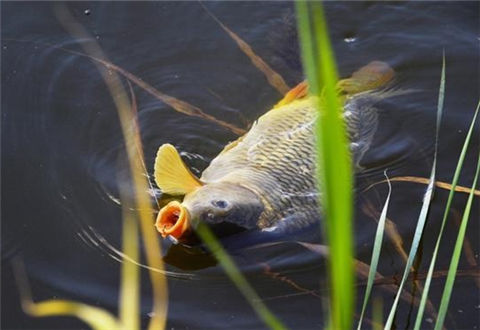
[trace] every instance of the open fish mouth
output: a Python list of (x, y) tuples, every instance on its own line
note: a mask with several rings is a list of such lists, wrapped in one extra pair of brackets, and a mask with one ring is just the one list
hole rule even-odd
[[(172, 201), (160, 209), (155, 224), (157, 230), (163, 238), (169, 239), (172, 243), (176, 244), (180, 243), (186, 246), (194, 246), (200, 242), (195, 233), (195, 227), (192, 223), (194, 223), (188, 210), (184, 205), (177, 201)], [(247, 230), (247, 229), (234, 223), (227, 221), (208, 225), (213, 234), (222, 238), (241, 233)]]
[(187, 234), (191, 231), (191, 227), (190, 218), (188, 211), (184, 206), (177, 201), (172, 201), (162, 208), (158, 214), (155, 225), (158, 231), (163, 238), (170, 236), (178, 240)]

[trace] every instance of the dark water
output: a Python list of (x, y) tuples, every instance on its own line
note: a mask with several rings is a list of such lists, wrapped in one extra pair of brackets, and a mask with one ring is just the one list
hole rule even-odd
[[(82, 323), (70, 318), (32, 319), (21, 312), (9, 260), (17, 254), (24, 259), (36, 301), (51, 298), (76, 299), (117, 312), (119, 264), (112, 248), (120, 249), (121, 209), (112, 197), (118, 196), (118, 173), (126, 170), (118, 158), (124, 151), (120, 128), (113, 102), (97, 69), (88, 59), (47, 45), (54, 45), (80, 51), (79, 42), (66, 32), (55, 17), (52, 3), (2, 2), (2, 328), (86, 328)], [(327, 12), (341, 76), (347, 76), (373, 59), (387, 62), (398, 72), (396, 87), (417, 91), (381, 103), (379, 130), (363, 163), (365, 171), (357, 176), (356, 258), (369, 263), (376, 223), (363, 211), (368, 203), (380, 212), (387, 190), (384, 184), (362, 193), (369, 184), (382, 179), (385, 168), (390, 176), (407, 175), (428, 177), (433, 155), (436, 104), (443, 48), (447, 58), (445, 111), (440, 137), (437, 179), (450, 182), (479, 94), (479, 6), (477, 2), (410, 2), (406, 3), (344, 2), (327, 4)], [(191, 103), (218, 118), (245, 128), (281, 98), (227, 35), (196, 2), (72, 2), (67, 7), (97, 41), (112, 62), (134, 74), (161, 91)], [(301, 329), (319, 328), (325, 324), (323, 299), (327, 296), (323, 258), (293, 242), (266, 248), (236, 252), (235, 257), (262, 298), (289, 327)], [(179, 269), (203, 261), (170, 252), (168, 328), (180, 329), (215, 328), (252, 329), (264, 326), (218, 267), (187, 271)], [(208, 7), (293, 86), (302, 80), (293, 15), (292, 2), (208, 2)], [(210, 122), (178, 113), (135, 86), (146, 163), (150, 174), (158, 145), (169, 142), (178, 147), (196, 173), (200, 173), (235, 134)], [(478, 276), (479, 230), (479, 209), (477, 197), (466, 235), (474, 255), (468, 260), (463, 256), (458, 268), (468, 275), (457, 278), (447, 319), (448, 328), (478, 328), (480, 307)], [(425, 186), (408, 183), (394, 183), (389, 217), (394, 221), (408, 253)], [(440, 189), (436, 192), (420, 250), (419, 275), (426, 271), (448, 192)], [(454, 199), (452, 217), (447, 226), (436, 270), (447, 270), (458, 227), (455, 220), (463, 210), (467, 195), (460, 194)], [(391, 279), (403, 272), (403, 261), (387, 236), (378, 271)], [(459, 184), (471, 185), (480, 140), (478, 124)], [(411, 328), (417, 310), (412, 302), (402, 300), (395, 323), (398, 328)], [(142, 283), (144, 323), (149, 320), (150, 286), (145, 272)], [(438, 308), (445, 277), (440, 276), (432, 282), (431, 301)], [(388, 312), (394, 296), (379, 284), (374, 289), (374, 296), (381, 296)], [(358, 300), (360, 305), (366, 280), (358, 278)]]

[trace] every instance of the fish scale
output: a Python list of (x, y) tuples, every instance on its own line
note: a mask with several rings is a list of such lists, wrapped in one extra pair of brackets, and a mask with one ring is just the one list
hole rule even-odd
[[(258, 224), (260, 228), (270, 227), (285, 219), (295, 218), (295, 227), (311, 223), (320, 217), (318, 200), (319, 194), (316, 184), (314, 172), (316, 162), (315, 149), (314, 124), (318, 115), (311, 98), (304, 98), (272, 110), (260, 117), (254, 126), (236, 145), (221, 153), (202, 174), (201, 181), (207, 183), (221, 181), (235, 183), (255, 191), (267, 206), (261, 215)], [(372, 106), (376, 99), (364, 93), (348, 99), (345, 106), (347, 129), (350, 135), (354, 161), (358, 163), (361, 157), (370, 144), (377, 126), (377, 112)]]
[[(162, 236), (172, 235), (176, 238), (188, 237), (188, 233), (200, 220), (219, 230), (229, 228), (258, 229), (283, 233), (295, 231), (320, 220), (321, 212), (319, 201), (320, 194), (316, 180), (316, 158), (315, 125), (319, 114), (315, 106), (316, 100), (308, 94), (308, 84), (302, 82), (286, 94), (280, 102), (256, 121), (245, 135), (227, 145), (204, 171), (199, 180), (187, 168), (177, 151), (172, 145), (166, 144), (160, 147), (155, 162), (155, 181), (165, 194), (184, 195), (182, 203), (171, 202), (159, 211), (156, 224)], [(398, 94), (398, 92), (380, 88), (393, 78), (394, 72), (386, 63), (374, 61), (352, 73), (352, 77), (339, 81), (338, 88), (344, 106), (343, 111), (354, 167), (360, 169), (359, 163), (371, 144), (377, 128), (378, 115), (374, 105), (380, 100)], [(174, 222), (170, 220), (174, 210), (181, 213)]]

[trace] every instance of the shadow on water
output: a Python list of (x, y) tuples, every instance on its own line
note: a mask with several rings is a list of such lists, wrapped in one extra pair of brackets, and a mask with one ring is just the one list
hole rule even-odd
[[(69, 319), (30, 319), (21, 312), (8, 261), (14, 255), (20, 254), (25, 261), (35, 297), (39, 299), (58, 297), (83, 300), (116, 311), (119, 259), (115, 250), (120, 248), (121, 209), (117, 202), (119, 172), (126, 171), (118, 158), (123, 152), (123, 142), (114, 106), (103, 82), (94, 65), (86, 58), (45, 45), (49, 44), (79, 51), (79, 40), (72, 40), (56, 20), (51, 3), (2, 3), (2, 319), (4, 328), (82, 328), (82, 323)], [(346, 76), (371, 60), (387, 61), (398, 73), (396, 86), (417, 91), (380, 103), (380, 127), (363, 162), (365, 170), (357, 176), (357, 192), (382, 178), (386, 167), (390, 177), (404, 175), (427, 176), (432, 162), (436, 101), (443, 48), (447, 58), (447, 79), (445, 113), (440, 138), (438, 180), (450, 182), (469, 122), (479, 96), (479, 37), (478, 33), (479, 5), (473, 2), (409, 3), (327, 3), (326, 9), (341, 76)], [(134, 3), (69, 3), (70, 10), (95, 38), (112, 62), (136, 75), (159, 90), (195, 105), (215, 117), (245, 129), (282, 97), (217, 24), (197, 3), (163, 2)], [(260, 294), (287, 325), (298, 328), (320, 327), (324, 322), (321, 297), (326, 294), (323, 257), (294, 242), (235, 252), (234, 256)], [(260, 328), (261, 323), (213, 260), (202, 252), (176, 247), (167, 252), (169, 279), (170, 296), (169, 327), (182, 328)], [(293, 15), (293, 4), (286, 2), (207, 3), (208, 7), (229, 27), (239, 35), (292, 86), (302, 80)], [(196, 174), (200, 173), (228, 142), (236, 138), (235, 133), (203, 119), (180, 114), (139, 88), (134, 86), (147, 168), (151, 174), (157, 147), (164, 143), (173, 143)], [(457, 278), (447, 326), (462, 328), (478, 327), (478, 198), (468, 233), (469, 247), (459, 268), (471, 275)], [(416, 184), (394, 182), (389, 214), (403, 240), (403, 248), (408, 251), (425, 186)], [(379, 184), (366, 192), (359, 193), (356, 200), (356, 257), (365, 262), (369, 261), (376, 224), (371, 217), (381, 210), (388, 187)], [(437, 190), (421, 248), (424, 256), (432, 252), (447, 195), (447, 191)], [(378, 271), (394, 281), (403, 268), (403, 260), (394, 243), (386, 239)], [(458, 224), (456, 220), (449, 222), (437, 269), (446, 270)], [(400, 328), (411, 326), (411, 302), (403, 300), (395, 323)], [(467, 155), (460, 183), (468, 186), (473, 176), (475, 152)], [(432, 302), (437, 306), (445, 278), (440, 276), (433, 281)], [(148, 319), (149, 283), (146, 277), (142, 280), (144, 321)], [(387, 309), (394, 295), (379, 284), (373, 294), (382, 295)], [(453, 205), (455, 220), (467, 199), (460, 193)], [(419, 277), (427, 266), (419, 260)], [(480, 147), (477, 137), (471, 150)]]

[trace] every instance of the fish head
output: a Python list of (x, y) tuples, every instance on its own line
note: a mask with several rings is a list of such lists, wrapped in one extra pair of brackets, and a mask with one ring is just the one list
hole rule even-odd
[(234, 224), (249, 229), (257, 227), (257, 222), (259, 217), (263, 210), (263, 204), (257, 194), (251, 190), (239, 184), (223, 182), (205, 185), (192, 193), (186, 196), (183, 203), (188, 210), (192, 218), (210, 225), (217, 225), (225, 222)]
[(258, 219), (265, 208), (261, 200), (255, 192), (239, 184), (226, 182), (217, 182), (204, 185), (186, 195), (185, 196), (182, 203), (175, 201), (171, 202), (161, 209), (158, 215), (156, 225), (158, 231), (165, 237), (169, 235), (181, 241), (188, 237), (201, 222), (208, 225), (215, 234), (220, 237), (224, 237), (247, 230), (257, 228)]

